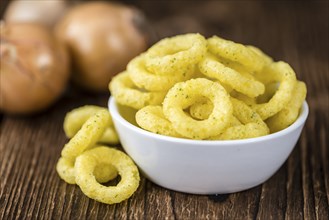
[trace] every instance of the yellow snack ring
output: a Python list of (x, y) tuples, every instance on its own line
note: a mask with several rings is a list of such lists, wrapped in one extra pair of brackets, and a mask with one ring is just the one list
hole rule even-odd
[(167, 74), (172, 75), (176, 74), (180, 74), (180, 75), (184, 72), (191, 66), (198, 63), (204, 56), (207, 50), (207, 41), (202, 35), (198, 34), (186, 34), (184, 35), (179, 35), (174, 37), (162, 39), (148, 50), (146, 54), (147, 58), (146, 61), (146, 65), (147, 69), (155, 74), (165, 75)]
[(110, 116), (107, 110), (100, 110), (92, 116), (85, 122), (80, 130), (76, 134), (64, 147), (61, 154), (63, 157), (73, 161), (78, 156), (87, 149), (93, 146), (100, 138), (105, 130), (107, 125), (108, 125), (110, 120)]
[[(134, 163), (127, 155), (120, 151), (112, 148), (104, 147), (98, 147), (85, 152), (76, 159), (75, 167), (76, 171), (76, 182), (79, 186), (85, 195), (95, 200), (103, 203), (110, 204), (118, 203), (129, 198), (137, 189), (139, 185), (140, 178), (137, 166)], [(121, 178), (120, 182), (115, 186), (105, 186), (98, 183), (93, 173), (94, 169), (99, 164), (110, 164), (114, 166), (117, 170)]]
[(249, 48), (244, 45), (228, 40), (223, 39), (217, 36), (213, 36), (207, 40), (208, 42), (208, 48), (211, 53), (221, 57), (241, 64), (247, 68), (250, 72), (258, 71), (262, 69), (265, 63), (263, 59), (252, 49)]
[(117, 132), (116, 132), (114, 127), (107, 127), (103, 133), (103, 134), (100, 138), (97, 143), (110, 144), (118, 144), (120, 142)]
[(252, 98), (245, 95), (236, 91), (233, 91), (229, 94), (233, 97), (241, 101), (242, 101), (249, 106), (255, 105), (257, 103), (257, 99), (256, 98)]
[[(57, 163), (56, 168), (56, 170), (60, 177), (66, 182), (70, 184), (75, 184), (75, 171), (74, 167), (75, 161), (62, 157), (61, 157)], [(107, 182), (113, 179), (118, 175), (117, 171), (112, 165), (106, 164), (99, 164), (99, 165), (95, 167), (94, 173), (95, 177), (98, 182), (103, 183)]]
[(253, 104), (259, 103), (257, 104), (259, 104), (268, 102), (273, 96), (277, 90), (279, 85), (279, 83), (275, 82), (271, 82), (273, 83), (269, 83), (265, 85), (265, 90), (264, 94), (261, 95), (256, 98), (256, 103)]
[[(208, 118), (211, 113), (213, 109), (213, 104), (207, 99), (204, 98), (202, 99), (191, 106), (190, 105), (189, 111), (190, 115), (194, 118), (201, 120), (204, 120)], [(232, 115), (231, 121), (229, 123), (229, 127), (239, 125), (241, 125), (241, 123), (236, 117)]]
[(173, 127), (171, 122), (166, 119), (163, 113), (162, 107), (160, 106), (146, 106), (138, 111), (136, 114), (136, 121), (138, 125), (142, 128), (146, 130), (154, 133), (159, 134), (176, 137), (181, 137), (181, 135), (176, 132)]
[[(106, 108), (92, 105), (87, 105), (74, 109), (66, 114), (63, 125), (65, 134), (68, 138), (72, 138), (81, 128), (84, 123), (93, 115), (98, 111), (101, 110), (107, 110)], [(117, 134), (115, 130), (114, 131), (114, 126), (110, 114), (110, 119), (106, 129), (98, 142), (111, 144), (115, 144), (119, 143), (119, 139)]]
[(207, 76), (216, 79), (222, 83), (226, 84), (230, 86), (237, 91), (242, 93), (250, 97), (255, 97), (263, 93), (264, 93), (265, 89), (264, 84), (260, 82), (244, 75), (231, 68), (228, 67), (221, 63), (211, 55), (207, 55), (199, 64), (199, 68), (202, 73)]
[(97, 165), (96, 166), (94, 170), (94, 173), (93, 173), (95, 177), (97, 182), (101, 183), (105, 183), (116, 178), (118, 174), (118, 172), (114, 166), (110, 164), (105, 163), (101, 163)]
[(273, 133), (281, 130), (291, 125), (297, 118), (299, 114), (299, 111), (306, 97), (307, 89), (305, 83), (301, 81), (298, 81), (293, 91), (292, 96), (292, 97), (286, 106), (279, 112), (273, 116), (266, 120), (266, 122), (272, 134)]
[(137, 87), (145, 89), (149, 91), (168, 91), (174, 84), (178, 82), (187, 80), (193, 77), (194, 70), (194, 66), (187, 67), (187, 70), (181, 73), (163, 75), (155, 74), (147, 70), (145, 66), (145, 62), (146, 58), (145, 54), (142, 54), (129, 62), (127, 69), (130, 75), (130, 78)]
[(246, 46), (246, 47), (253, 51), (257, 54), (258, 54), (259, 57), (264, 60), (265, 65), (267, 65), (273, 62), (273, 59), (262, 51), (262, 50), (254, 46), (250, 45)]
[(280, 61), (271, 64), (265, 67), (263, 71), (259, 76), (266, 82), (266, 84), (273, 82), (280, 82), (279, 86), (277, 90), (271, 99), (267, 103), (256, 104), (252, 106), (253, 108), (261, 117), (264, 120), (274, 115), (283, 109), (288, 103), (292, 97), (292, 93), (296, 83), (297, 82), (295, 73), (288, 63)]
[(243, 125), (236, 124), (238, 125), (233, 125), (224, 131), (223, 133), (216, 137), (211, 139), (229, 140), (233, 140), (250, 138), (262, 136), (267, 135), (269, 131), (268, 127), (258, 114), (247, 105), (243, 102), (235, 98), (231, 98), (233, 106), (233, 114)]
[(123, 71), (125, 72), (120, 73), (113, 78), (110, 82), (109, 87), (111, 94), (116, 100), (119, 104), (123, 105), (128, 106), (135, 109), (140, 109), (148, 105), (156, 105), (161, 104), (165, 96), (166, 92), (156, 92), (144, 91), (140, 89), (136, 88), (135, 84), (132, 81), (127, 71)]
[[(172, 123), (175, 130), (183, 136), (194, 139), (205, 139), (220, 134), (228, 125), (233, 111), (231, 102), (228, 94), (224, 88), (218, 83), (202, 78), (198, 78), (196, 79), (192, 79), (185, 82), (178, 83), (168, 91), (163, 103), (163, 112), (167, 119)], [(184, 110), (193, 104), (199, 99), (204, 97), (208, 98), (213, 103), (214, 107), (212, 112), (207, 119), (199, 121), (194, 119), (185, 113)]]
[(190, 115), (194, 118), (196, 119), (203, 120), (207, 119), (213, 110), (213, 106), (214, 107), (212, 103), (209, 99), (203, 98), (197, 101), (197, 102), (190, 106), (189, 111)]
[(66, 182), (70, 184), (75, 184), (75, 173), (74, 166), (75, 160), (68, 159), (61, 156), (56, 165), (56, 170), (60, 177)]

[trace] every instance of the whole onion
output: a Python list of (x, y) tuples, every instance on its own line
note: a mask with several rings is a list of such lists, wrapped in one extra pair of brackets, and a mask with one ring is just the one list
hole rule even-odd
[(147, 48), (149, 37), (149, 31), (147, 23), (142, 13), (137, 9), (118, 4), (103, 2), (88, 2), (72, 7), (55, 28), (57, 36), (63, 41), (68, 48), (70, 53), (75, 71), (73, 73), (73, 82), (88, 90), (98, 92), (103, 92), (108, 91), (108, 84), (114, 75), (124, 70), (128, 62)]
[(37, 112), (46, 108), (56, 101), (57, 98), (61, 95), (65, 88), (69, 77), (69, 66), (67, 53), (62, 45), (57, 42), (48, 29), (41, 25), (25, 23), (9, 24), (2, 22), (0, 24), (1, 31), (0, 40), (1, 47), (0, 54), (1, 61), (0, 74), (0, 110), (7, 113), (26, 114)]
[(4, 19), (6, 22), (15, 23), (19, 22), (20, 23), (25, 22), (42, 24), (48, 27), (53, 27), (58, 20), (64, 15), (69, 6), (68, 1), (62, 0), (14, 0), (16, 1), (11, 1), (6, 10), (4, 15)]

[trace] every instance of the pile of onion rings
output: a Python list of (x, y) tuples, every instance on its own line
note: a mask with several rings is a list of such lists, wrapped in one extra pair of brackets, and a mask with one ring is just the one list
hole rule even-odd
[[(56, 166), (56, 169), (60, 177), (69, 184), (77, 184), (87, 196), (98, 201), (109, 204), (118, 203), (129, 198), (138, 188), (140, 179), (138, 169), (132, 160), (124, 153), (116, 149), (105, 146), (97, 145), (100, 143), (117, 144), (119, 140), (113, 125), (110, 114), (106, 108), (95, 106), (84, 106), (73, 110), (67, 114), (64, 120), (64, 130), (67, 136), (71, 138), (62, 150), (61, 156)], [(121, 179), (116, 186), (106, 186), (101, 184), (114, 179), (120, 174)]]
[(258, 137), (279, 131), (291, 125), (297, 118), (307, 92), (305, 83), (297, 80), (295, 72), (290, 65), (282, 61), (276, 62), (257, 47), (238, 43), (215, 36), (208, 39), (199, 34), (186, 34), (163, 39), (154, 45), (145, 52), (131, 61), (127, 66), (127, 70), (113, 78), (109, 86), (111, 94), (118, 103), (138, 110), (136, 114), (136, 122), (143, 129), (158, 134), (182, 138), (208, 140), (232, 140)]

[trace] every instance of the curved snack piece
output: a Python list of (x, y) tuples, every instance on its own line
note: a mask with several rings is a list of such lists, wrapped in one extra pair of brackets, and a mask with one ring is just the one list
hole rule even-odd
[[(70, 184), (75, 184), (75, 169), (74, 167), (75, 161), (62, 157), (61, 156), (56, 165), (56, 170), (60, 177), (66, 182)], [(96, 177), (97, 182), (104, 183), (109, 181), (117, 177), (118, 173), (116, 169), (112, 165), (106, 164), (99, 164), (101, 165), (95, 167), (94, 173), (95, 179)]]
[(245, 46), (254, 52), (264, 61), (265, 65), (267, 65), (273, 62), (273, 59), (262, 51), (262, 50), (257, 47), (250, 45)]
[[(64, 121), (63, 127), (65, 133), (68, 138), (72, 138), (81, 128), (84, 123), (93, 115), (98, 111), (101, 110), (107, 110), (106, 108), (92, 105), (87, 105), (74, 109), (66, 114)], [(115, 144), (119, 143), (119, 139), (114, 127), (111, 117), (109, 113), (110, 119), (109, 117), (109, 122), (103, 134), (99, 140), (98, 142), (111, 144)]]
[(279, 86), (277, 90), (273, 96), (268, 102), (254, 105), (252, 107), (261, 117), (264, 120), (274, 115), (283, 109), (288, 103), (292, 97), (292, 93), (294, 89), (296, 82), (297, 82), (296, 77), (294, 70), (290, 66), (290, 65), (282, 61), (278, 61), (280, 62), (275, 62), (265, 67), (262, 73), (258, 74), (258, 77), (266, 84), (274, 82), (280, 82)]
[(202, 35), (198, 34), (186, 34), (184, 35), (179, 35), (174, 37), (162, 39), (148, 50), (146, 54), (146, 65), (147, 69), (155, 74), (165, 75), (167, 74), (172, 75), (177, 74), (181, 75), (189, 69), (192, 66), (197, 63), (203, 58), (206, 53), (207, 49), (207, 41)]
[(74, 161), (77, 156), (78, 156), (87, 149), (95, 145), (95, 143), (99, 140), (106, 128), (106, 127), (110, 122), (110, 116), (107, 110), (100, 110), (92, 116), (84, 123), (82, 127), (70, 141), (66, 144), (62, 150), (61, 155), (65, 158)]
[(223, 58), (236, 62), (245, 66), (249, 73), (250, 72), (255, 72), (259, 71), (264, 67), (265, 63), (266, 62), (262, 56), (260, 56), (258, 52), (255, 52), (255, 48), (251, 49), (242, 44), (236, 43), (232, 41), (223, 39), (217, 36), (213, 36), (207, 40), (208, 42), (208, 48), (211, 53)]
[[(139, 185), (140, 178), (137, 166), (134, 163), (127, 155), (122, 152), (118, 150), (106, 147), (98, 147), (85, 152), (76, 159), (75, 167), (76, 171), (76, 182), (79, 186), (85, 195), (95, 200), (103, 203), (110, 204), (118, 203), (129, 198), (137, 189)], [(119, 174), (121, 178), (120, 182), (115, 186), (104, 186), (97, 182), (95, 177), (93, 173), (94, 169), (100, 164), (109, 164), (113, 166), (117, 169)]]
[(171, 122), (166, 119), (163, 113), (162, 106), (146, 106), (138, 111), (136, 114), (136, 121), (138, 125), (142, 128), (146, 130), (154, 133), (159, 134), (175, 137), (181, 137), (181, 135), (176, 132), (173, 127)]
[(60, 177), (66, 182), (70, 184), (75, 184), (75, 173), (74, 166), (75, 160), (68, 159), (61, 156), (56, 165), (56, 170)]
[(161, 104), (167, 92), (155, 92), (143, 91), (137, 88), (136, 87), (130, 78), (129, 74), (126, 70), (113, 78), (109, 85), (109, 88), (112, 96), (114, 96), (117, 102), (123, 105), (131, 107), (135, 109), (140, 109), (148, 105), (156, 105)]
[[(255, 105), (257, 102), (257, 100), (256, 98), (252, 98), (245, 95), (236, 91), (232, 91), (230, 94), (232, 97), (244, 102), (246, 104), (249, 106)], [(260, 96), (256, 97), (258, 98)]]
[(149, 91), (168, 91), (175, 83), (187, 80), (193, 77), (194, 71), (194, 66), (189, 67), (185, 72), (181, 73), (161, 75), (148, 71), (145, 66), (146, 57), (144, 53), (129, 62), (127, 69), (130, 75), (130, 78), (137, 87), (145, 89)]
[(291, 125), (297, 118), (299, 114), (299, 111), (306, 97), (307, 89), (305, 83), (301, 81), (297, 81), (297, 84), (296, 84), (292, 94), (292, 97), (286, 106), (279, 112), (270, 118), (265, 121), (270, 129), (271, 133), (273, 133), (284, 129)]
[[(226, 91), (219, 83), (213, 82), (207, 79), (199, 78), (197, 79), (192, 79), (185, 82), (178, 83), (168, 91), (163, 103), (163, 112), (167, 119), (172, 123), (175, 130), (184, 137), (195, 139), (205, 139), (220, 134), (228, 125), (232, 115), (232, 104)], [(185, 113), (184, 110), (196, 102), (202, 97), (206, 97), (213, 103), (214, 107), (212, 112), (207, 119), (199, 121), (194, 119)]]
[(262, 83), (250, 77), (246, 77), (245, 74), (241, 74), (235, 70), (231, 68), (226, 66), (219, 61), (213, 56), (207, 55), (199, 64), (199, 68), (202, 73), (210, 78), (214, 78), (223, 83), (228, 85), (237, 91), (242, 93), (250, 97), (256, 97), (264, 93), (265, 87)]
[(189, 111), (190, 115), (194, 118), (199, 120), (203, 120), (207, 119), (213, 110), (214, 107), (212, 103), (209, 99), (203, 98), (202, 98), (190, 106)]
[(233, 106), (233, 114), (243, 125), (238, 125), (232, 126), (225, 130), (223, 133), (216, 137), (211, 138), (213, 139), (224, 140), (233, 140), (251, 138), (262, 136), (269, 134), (269, 130), (267, 126), (257, 113), (248, 106), (243, 102), (235, 98), (231, 98)]
[[(261, 95), (257, 97), (255, 101), (257, 101), (251, 105), (253, 105), (257, 103), (259, 104), (268, 102), (273, 96), (277, 90), (279, 85), (279, 83), (275, 82), (270, 83), (265, 85), (265, 90), (264, 94)], [(249, 105), (248, 102), (247, 104)]]

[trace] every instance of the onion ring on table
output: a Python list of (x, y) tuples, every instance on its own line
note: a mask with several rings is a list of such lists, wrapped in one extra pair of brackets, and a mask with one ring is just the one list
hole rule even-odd
[(244, 75), (231, 68), (227, 67), (223, 64), (218, 61), (214, 56), (208, 54), (199, 64), (199, 68), (201, 72), (205, 75), (209, 77), (214, 78), (222, 83), (226, 84), (230, 86), (234, 89), (250, 97), (256, 97), (261, 94), (264, 93), (265, 89), (264, 85), (260, 82)]
[(62, 157), (60, 157), (56, 165), (56, 170), (60, 177), (66, 182), (70, 184), (75, 184), (75, 173), (74, 166), (75, 160), (69, 159)]
[[(63, 123), (64, 131), (65, 133), (68, 138), (72, 138), (81, 128), (84, 123), (93, 115), (98, 111), (101, 110), (107, 110), (106, 108), (92, 105), (87, 105), (74, 109), (67, 113), (64, 119), (64, 125)], [(109, 113), (110, 118), (109, 122), (103, 134), (100, 138), (98, 142), (103, 143), (111, 144), (115, 144), (119, 143), (119, 139), (114, 127), (111, 117)]]
[(130, 78), (129, 73), (125, 71), (113, 77), (109, 85), (109, 87), (111, 94), (119, 104), (131, 107), (135, 109), (140, 109), (148, 105), (156, 105), (161, 104), (167, 92), (155, 92), (143, 91), (137, 88)]
[(233, 114), (243, 125), (234, 125), (228, 128), (221, 134), (215, 137), (211, 137), (211, 139), (216, 140), (233, 140), (250, 138), (262, 136), (269, 134), (269, 129), (265, 123), (258, 114), (242, 101), (231, 97), (231, 99), (233, 106)]
[(163, 113), (162, 106), (147, 106), (137, 111), (135, 118), (136, 116), (136, 121), (139, 126), (144, 129), (151, 132), (168, 136), (177, 137), (183, 137), (175, 131), (173, 127), (171, 122), (166, 119)]
[(291, 125), (297, 118), (299, 114), (299, 111), (306, 97), (307, 89), (305, 83), (301, 81), (297, 81), (297, 82), (293, 91), (292, 96), (292, 97), (286, 106), (279, 112), (273, 116), (267, 119), (266, 122), (272, 134), (273, 133), (282, 130), (287, 127)]
[[(75, 184), (75, 171), (74, 167), (75, 161), (73, 160), (62, 157), (61, 156), (56, 165), (56, 170), (60, 177), (66, 182), (70, 184)], [(103, 183), (107, 182), (117, 177), (117, 171), (112, 165), (104, 164), (96, 167), (95, 166), (94, 174), (98, 182)]]
[(168, 91), (175, 83), (188, 80), (193, 77), (195, 66), (190, 66), (185, 72), (181, 73), (161, 75), (152, 73), (146, 69), (145, 64), (146, 57), (145, 53), (136, 57), (128, 63), (127, 69), (130, 75), (130, 78), (137, 87), (145, 89), (149, 91)]
[[(184, 137), (195, 139), (205, 139), (219, 134), (228, 126), (233, 110), (228, 93), (226, 91), (220, 84), (203, 78), (198, 78), (175, 84), (168, 92), (163, 102), (163, 112), (167, 119), (172, 123), (175, 130)], [(204, 97), (208, 98), (213, 103), (214, 107), (212, 112), (207, 119), (199, 121), (194, 119), (183, 111), (194, 103), (199, 99)]]
[(72, 161), (83, 152), (87, 149), (95, 145), (100, 138), (103, 134), (106, 128), (110, 121), (110, 116), (108, 110), (99, 110), (84, 123), (81, 128), (76, 134), (63, 148), (61, 153), (62, 157), (66, 158)]
[(207, 41), (202, 35), (198, 34), (186, 34), (168, 38), (162, 39), (148, 50), (146, 54), (146, 65), (147, 69), (155, 74), (165, 75), (169, 74), (170, 75), (178, 74), (180, 75), (187, 70), (187, 68), (196, 64), (203, 58), (206, 53), (207, 49)]
[(261, 116), (261, 118), (264, 120), (274, 115), (283, 109), (288, 103), (292, 97), (292, 93), (294, 89), (295, 85), (297, 81), (296, 79), (296, 75), (294, 71), (290, 66), (290, 65), (282, 61), (278, 61), (280, 62), (275, 62), (265, 67), (262, 73), (256, 74), (262, 82), (266, 84), (274, 82), (280, 82), (279, 86), (277, 90), (271, 99), (266, 103), (256, 104), (251, 107)]
[(213, 36), (207, 40), (208, 44), (208, 48), (211, 53), (223, 58), (236, 62), (242, 65), (250, 72), (260, 71), (264, 66), (265, 64), (265, 60), (253, 49), (248, 48), (244, 45), (228, 40), (226, 40), (216, 36)]
[[(98, 147), (85, 152), (76, 159), (75, 167), (76, 173), (76, 182), (85, 195), (95, 200), (103, 203), (110, 204), (118, 203), (129, 198), (137, 189), (139, 185), (140, 178), (138, 168), (130, 158), (130, 157), (118, 150), (112, 148), (104, 147)], [(105, 186), (98, 183), (93, 173), (94, 169), (99, 164), (110, 164), (116, 168), (121, 178), (120, 182), (115, 186)]]

